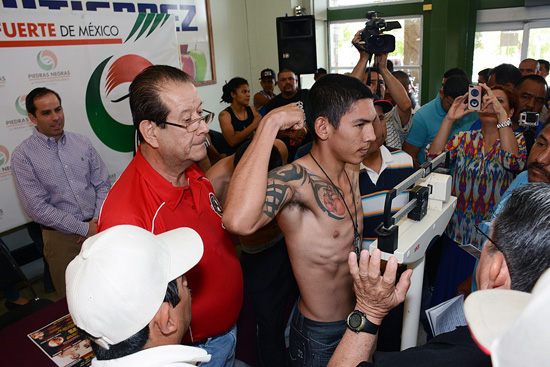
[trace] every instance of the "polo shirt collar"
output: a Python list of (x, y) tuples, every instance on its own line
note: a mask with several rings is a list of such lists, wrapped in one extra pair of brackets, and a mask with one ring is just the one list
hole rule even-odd
[(135, 157), (137, 170), (141, 173), (147, 183), (153, 191), (157, 193), (162, 200), (171, 210), (175, 210), (182, 200), (187, 190), (190, 190), (190, 194), (192, 195), (194, 204), (198, 211), (200, 208), (200, 201), (202, 186), (200, 180), (202, 175), (200, 169), (194, 164), (185, 171), (185, 174), (188, 182), (188, 186), (182, 187), (175, 187), (155, 170), (143, 156), (139, 147)]
[(441, 99), (439, 93), (438, 93), (436, 97), (436, 100), (435, 105), (437, 113), (442, 116), (446, 116), (447, 112), (446, 113), (442, 106)]

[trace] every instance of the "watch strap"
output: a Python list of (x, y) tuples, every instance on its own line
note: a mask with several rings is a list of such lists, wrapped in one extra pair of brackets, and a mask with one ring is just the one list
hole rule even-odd
[[(349, 329), (357, 333), (358, 332), (365, 332), (374, 335), (378, 332), (379, 326), (371, 322), (366, 318), (365, 314), (358, 310), (353, 310), (350, 314), (347, 319), (347, 325)], [(361, 325), (357, 327), (352, 327), (349, 322), (352, 315), (359, 315), (361, 318)]]

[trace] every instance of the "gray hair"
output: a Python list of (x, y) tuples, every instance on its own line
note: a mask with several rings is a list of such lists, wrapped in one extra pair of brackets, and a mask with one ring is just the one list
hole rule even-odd
[(546, 269), (550, 268), (550, 183), (529, 183), (514, 190), (500, 215), (495, 219), (492, 236), (498, 248), (503, 254), (506, 260), (510, 275), (513, 289), (521, 291), (530, 292), (538, 279)]

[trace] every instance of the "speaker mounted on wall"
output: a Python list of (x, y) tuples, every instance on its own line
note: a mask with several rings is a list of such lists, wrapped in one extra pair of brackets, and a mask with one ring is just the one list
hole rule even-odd
[(279, 70), (286, 69), (292, 70), (297, 74), (311, 74), (315, 72), (317, 68), (316, 57), (315, 22), (314, 16), (309, 15), (304, 16), (282, 17), (276, 17), (279, 67)]

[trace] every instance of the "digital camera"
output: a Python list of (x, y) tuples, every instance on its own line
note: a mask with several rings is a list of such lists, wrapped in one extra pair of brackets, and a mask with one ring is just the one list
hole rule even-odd
[(519, 121), (519, 125), (523, 127), (538, 127), (539, 121), (539, 113), (533, 112), (522, 112), (520, 115)]

